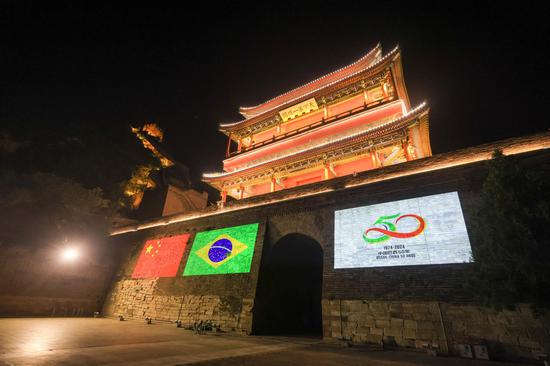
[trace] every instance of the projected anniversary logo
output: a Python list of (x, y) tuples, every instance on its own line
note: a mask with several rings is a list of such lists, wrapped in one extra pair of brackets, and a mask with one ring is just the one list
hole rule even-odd
[[(413, 214), (408, 214), (402, 215), (398, 213), (398, 214), (386, 216), (381, 216), (374, 222), (373, 227), (368, 228), (363, 235), (363, 239), (369, 244), (374, 244), (384, 242), (392, 238), (396, 238), (405, 239), (414, 237), (422, 233), (425, 228), (425, 221), (421, 216)], [(399, 232), (397, 226), (402, 219), (409, 221), (408, 219), (414, 219), (418, 224), (414, 230), (407, 232)]]
[(258, 230), (258, 223), (209, 231), (200, 232), (196, 235), (190, 255), (183, 274), (184, 276), (237, 273), (246, 273), (250, 271), (251, 263)]
[(471, 257), (471, 248), (457, 192), (408, 199), (337, 211), (335, 213), (335, 268), (350, 268), (413, 265), (454, 263), (468, 262)]

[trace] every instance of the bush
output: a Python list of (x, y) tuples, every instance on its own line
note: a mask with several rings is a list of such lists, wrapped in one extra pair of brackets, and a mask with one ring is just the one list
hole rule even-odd
[(550, 239), (550, 170), (548, 165), (527, 168), (520, 166), (514, 157), (506, 157), (499, 151), (495, 151), (493, 158), (489, 163), (489, 172), (483, 185), (480, 203), (473, 219), (473, 262), (466, 286), (479, 302), (498, 310), (515, 308), (518, 303), (529, 303), (539, 315), (550, 307)]

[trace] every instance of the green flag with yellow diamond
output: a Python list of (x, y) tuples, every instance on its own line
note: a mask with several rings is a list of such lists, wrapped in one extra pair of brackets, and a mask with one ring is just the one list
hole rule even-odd
[(245, 225), (202, 232), (196, 234), (190, 254), (184, 271), (183, 276), (220, 274), (241, 273), (248, 273), (250, 270), (259, 223)]

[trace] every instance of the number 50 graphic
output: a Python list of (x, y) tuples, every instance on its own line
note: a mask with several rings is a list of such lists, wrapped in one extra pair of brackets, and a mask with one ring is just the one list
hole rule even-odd
[[(409, 238), (414, 237), (422, 233), (425, 228), (425, 222), (422, 217), (414, 214), (409, 214), (401, 215), (400, 213), (388, 216), (381, 216), (376, 220), (371, 228), (367, 229), (363, 235), (363, 239), (369, 244), (381, 243), (392, 238)], [(407, 218), (408, 217), (417, 220), (418, 224), (417, 228), (410, 232), (398, 232), (396, 226), (401, 219)], [(378, 233), (383, 235), (373, 237), (371, 233)], [(385, 228), (376, 227), (376, 225), (381, 225)]]

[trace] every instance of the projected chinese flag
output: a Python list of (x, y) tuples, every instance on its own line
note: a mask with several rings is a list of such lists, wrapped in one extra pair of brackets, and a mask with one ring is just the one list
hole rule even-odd
[(174, 277), (177, 273), (178, 267), (186, 246), (190, 234), (185, 234), (177, 236), (169, 237), (160, 239), (148, 240), (145, 244), (142, 250), (132, 275), (132, 278), (170, 277)]

